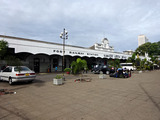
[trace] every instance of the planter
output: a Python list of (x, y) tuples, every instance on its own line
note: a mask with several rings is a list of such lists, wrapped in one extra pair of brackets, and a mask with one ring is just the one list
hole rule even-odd
[(139, 73), (142, 73), (142, 71), (139, 71)]
[(53, 84), (58, 85), (62, 85), (63, 83), (63, 79), (55, 79), (54, 77), (53, 82)]
[(66, 74), (70, 74), (70, 72), (66, 72)]
[(104, 74), (100, 74), (99, 77), (101, 79), (106, 79), (108, 77)]

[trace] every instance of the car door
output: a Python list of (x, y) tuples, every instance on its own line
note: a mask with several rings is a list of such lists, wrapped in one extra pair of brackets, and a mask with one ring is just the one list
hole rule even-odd
[(4, 69), (1, 74), (1, 79), (7, 81), (9, 80), (9, 76), (11, 76), (12, 72), (12, 67), (8, 67)]

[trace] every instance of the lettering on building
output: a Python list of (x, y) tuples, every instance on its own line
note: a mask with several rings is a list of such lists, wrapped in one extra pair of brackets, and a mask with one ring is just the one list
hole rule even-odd
[(105, 55), (104, 53), (104, 56), (105, 58), (109, 58), (109, 55)]
[(118, 59), (121, 57), (119, 55), (115, 55), (115, 58)]
[(80, 55), (84, 55), (84, 53), (80, 52), (73, 51), (69, 51), (70, 54), (75, 54)]
[[(62, 53), (62, 50), (53, 50), (54, 53)], [(65, 51), (64, 50), (64, 52), (65, 52)]]
[(87, 55), (98, 56), (98, 54), (91, 53), (87, 53)]
[(112, 58), (113, 58), (113, 55), (110, 54), (109, 57)]

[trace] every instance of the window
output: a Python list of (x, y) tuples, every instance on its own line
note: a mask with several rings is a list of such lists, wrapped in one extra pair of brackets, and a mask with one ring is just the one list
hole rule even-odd
[(58, 67), (58, 60), (59, 59), (55, 58), (53, 60), (53, 68)]
[(23, 67), (16, 67), (15, 66), (14, 71), (18, 72), (16, 71), (29, 71), (31, 70), (27, 67), (21, 66)]
[(7, 67), (7, 68), (2, 71), (4, 72), (12, 72), (12, 67)]

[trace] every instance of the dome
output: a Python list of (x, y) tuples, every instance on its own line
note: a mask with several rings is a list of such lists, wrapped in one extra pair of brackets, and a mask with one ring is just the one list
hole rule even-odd
[(102, 40), (106, 40), (109, 41), (107, 40), (109, 39), (105, 38)]
[(108, 39), (107, 38), (103, 38), (102, 41), (103, 44), (105, 42), (103, 41), (108, 41)]

